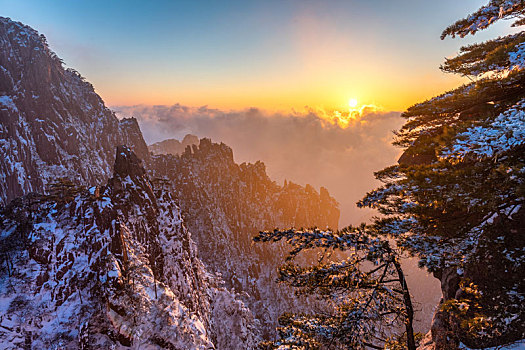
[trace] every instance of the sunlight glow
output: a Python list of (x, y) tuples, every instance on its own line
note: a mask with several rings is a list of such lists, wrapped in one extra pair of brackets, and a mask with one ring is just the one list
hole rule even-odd
[(353, 109), (355, 109), (357, 107), (358, 103), (357, 99), (353, 98), (349, 100), (349, 107)]
[[(347, 128), (358, 123), (363, 124), (368, 123), (363, 117), (371, 114), (380, 113), (385, 110), (382, 107), (371, 104), (358, 105), (357, 100), (355, 104), (349, 102), (350, 109), (345, 111), (336, 109), (332, 110), (327, 110), (316, 108), (308, 109), (308, 111), (314, 113), (330, 125), (336, 125), (343, 129)], [(356, 107), (352, 107), (353, 104)]]

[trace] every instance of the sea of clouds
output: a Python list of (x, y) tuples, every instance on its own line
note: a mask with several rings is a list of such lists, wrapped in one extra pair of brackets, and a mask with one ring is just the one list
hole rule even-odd
[(233, 148), (236, 162), (248, 162), (263, 161), (271, 178), (281, 183), (286, 179), (303, 185), (308, 183), (317, 188), (324, 185), (340, 204), (341, 214), (340, 227), (370, 219), (372, 211), (356, 208), (355, 203), (379, 184), (374, 178), (373, 172), (395, 163), (401, 151), (391, 145), (393, 135), (392, 131), (400, 127), (403, 122), (400, 113), (379, 111), (373, 108), (366, 108), (356, 113), (327, 112), (322, 110), (307, 108), (300, 112), (294, 111), (287, 113), (272, 113), (256, 108), (228, 111), (203, 107), (192, 107), (177, 104), (170, 106), (152, 106), (142, 105), (113, 107), (119, 117), (136, 117), (148, 144), (172, 138), (181, 140), (187, 133), (210, 138), (216, 142), (223, 142)]

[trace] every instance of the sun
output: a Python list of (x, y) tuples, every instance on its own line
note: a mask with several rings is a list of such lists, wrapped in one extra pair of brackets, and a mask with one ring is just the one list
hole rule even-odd
[(353, 98), (349, 100), (349, 107), (352, 108), (356, 108), (358, 104), (358, 103), (357, 99)]

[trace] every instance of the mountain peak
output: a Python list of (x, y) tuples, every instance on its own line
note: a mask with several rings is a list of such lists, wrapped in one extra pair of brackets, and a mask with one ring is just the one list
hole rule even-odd
[(140, 177), (145, 175), (146, 173), (141, 161), (130, 148), (126, 146), (121, 145), (117, 146), (116, 153), (114, 169), (114, 175), (119, 176), (123, 178), (127, 176), (134, 177)]
[(39, 35), (37, 31), (30, 27), (20, 22), (14, 21), (7, 17), (0, 17), (0, 26), (4, 28), (7, 32), (7, 34), (11, 35), (16, 42), (21, 46), (25, 47), (32, 46), (36, 44), (42, 48), (47, 48), (47, 44), (45, 40), (43, 35)]
[(167, 139), (147, 146), (152, 153), (157, 155), (162, 154), (166, 154), (179, 155), (183, 153), (188, 146), (199, 145), (200, 141), (198, 137), (191, 134), (187, 134), (182, 141), (175, 139)]

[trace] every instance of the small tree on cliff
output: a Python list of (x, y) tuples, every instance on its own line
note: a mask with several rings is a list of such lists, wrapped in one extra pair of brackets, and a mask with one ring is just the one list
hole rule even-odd
[[(269, 349), (282, 347), (295, 349), (344, 348), (362, 349), (367, 348), (382, 349), (389, 342), (394, 343), (403, 338), (407, 349), (416, 350), (416, 345), (412, 326), (414, 313), (410, 295), (399, 259), (399, 252), (385, 239), (377, 235), (374, 229), (363, 225), (359, 227), (349, 227), (337, 232), (315, 230), (261, 231), (254, 241), (273, 242), (285, 239), (293, 248), (286, 258), (290, 263), (280, 268), (279, 281), (295, 288), (299, 294), (316, 294), (334, 306), (333, 311), (325, 314), (309, 315), (284, 314), (281, 318), (279, 331), (280, 337), (279, 341), (265, 343), (264, 346)], [(323, 257), (315, 267), (302, 267), (291, 262), (300, 252), (312, 249), (324, 249), (325, 252), (337, 250), (345, 251), (348, 258), (335, 262)], [(404, 324), (405, 334), (393, 336), (400, 324)]]
[[(458, 56), (445, 61), (441, 68), (444, 72), (466, 75), (472, 82), (447, 93), (411, 107), (402, 115), (408, 120), (396, 134), (396, 145), (407, 148), (397, 164), (378, 172), (375, 176), (385, 184), (367, 195), (358, 205), (377, 208), (385, 217), (376, 220), (373, 226), (378, 232), (395, 238), (398, 244), (421, 258), (420, 263), (438, 275), (451, 270), (458, 276), (457, 292), (443, 306), (444, 311), (454, 314), (456, 321), (452, 326), (461, 340), (471, 346), (492, 346), (513, 341), (525, 337), (525, 260), (525, 210), (523, 206), (525, 194), (525, 31), (462, 48)], [(515, 19), (514, 26), (525, 25), (525, 2), (521, 0), (492, 0), (478, 11), (448, 27), (442, 34), (442, 38), (474, 34), (501, 19)]]

